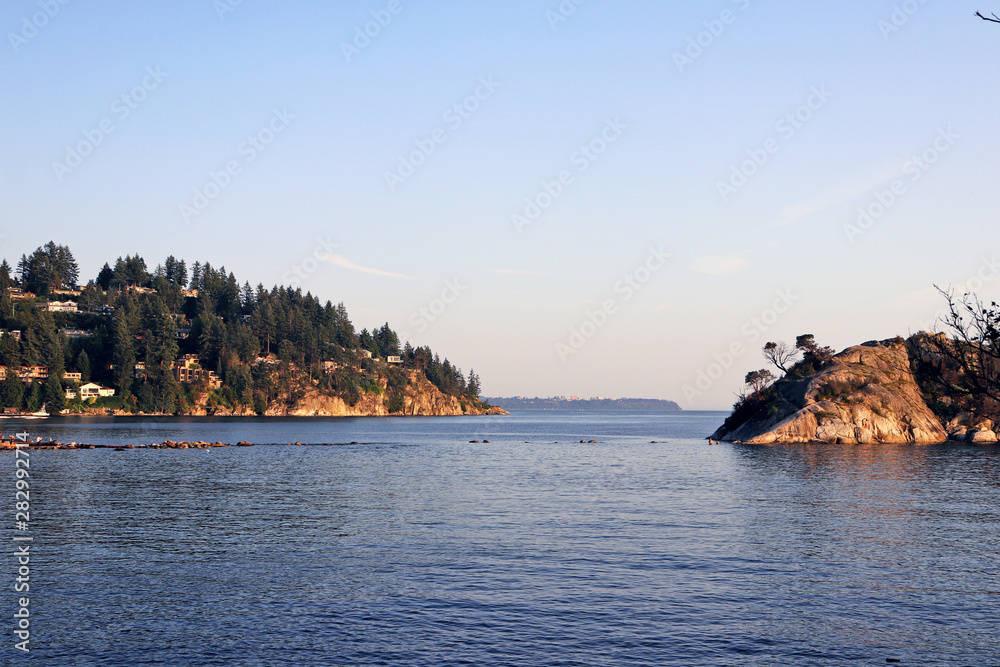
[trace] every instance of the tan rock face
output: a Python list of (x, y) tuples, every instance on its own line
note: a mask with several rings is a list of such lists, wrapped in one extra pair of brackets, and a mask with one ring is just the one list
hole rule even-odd
[[(360, 400), (352, 407), (340, 398), (325, 395), (310, 387), (296, 404), (287, 410), (280, 406), (273, 406), (267, 410), (267, 416), (320, 416), (324, 417), (357, 416), (391, 416), (384, 402), (385, 395), (362, 393)], [(466, 402), (464, 411), (461, 401), (456, 397), (444, 394), (421, 374), (413, 373), (410, 379), (411, 384), (404, 390), (404, 408), (402, 413), (395, 413), (407, 416), (447, 416), (480, 415), (485, 413)], [(253, 416), (252, 409), (245, 408), (239, 411), (216, 410), (213, 414), (217, 416)], [(203, 395), (201, 403), (192, 414), (207, 414)], [(504, 415), (508, 413), (500, 408), (493, 408), (484, 414)]]
[(968, 441), (974, 443), (993, 443), (998, 442), (998, 437), (995, 432), (987, 428), (979, 428), (969, 433), (967, 437)]
[(835, 356), (830, 366), (808, 378), (781, 383), (778, 388), (781, 399), (778, 414), (766, 419), (752, 419), (730, 433), (719, 430), (713, 437), (720, 440), (745, 442), (754, 444), (816, 442), (848, 444), (887, 443), (932, 443), (946, 441), (948, 436), (940, 421), (927, 406), (911, 370), (908, 351), (902, 339), (851, 347)]

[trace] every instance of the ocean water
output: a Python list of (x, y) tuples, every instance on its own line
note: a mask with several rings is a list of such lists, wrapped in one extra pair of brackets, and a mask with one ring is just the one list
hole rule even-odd
[(3, 664), (78, 665), (875, 665), (894, 659), (910, 665), (1000, 665), (1000, 448), (993, 446), (709, 446), (703, 438), (721, 424), (722, 413), (525, 413), (507, 417), (379, 419), (4, 420), (0, 430), (98, 444), (139, 444), (168, 439), (268, 443), (324, 443), (332, 446), (263, 446), (205, 450), (31, 451), (31, 518), (28, 532), (14, 527), (14, 455), (0, 452), (8, 493), (9, 537), (31, 535), (30, 654), (14, 649), (16, 558), (5, 557)]

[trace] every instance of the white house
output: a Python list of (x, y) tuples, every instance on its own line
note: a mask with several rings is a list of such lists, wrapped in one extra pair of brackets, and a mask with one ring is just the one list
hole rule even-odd
[(114, 396), (116, 390), (109, 388), (103, 387), (95, 383), (86, 383), (80, 387), (80, 397), (85, 400), (90, 398), (107, 397)]
[(390, 364), (403, 364), (402, 360), (400, 356), (388, 356), (386, 360)]
[(67, 301), (63, 302), (57, 301), (50, 301), (46, 303), (48, 312), (59, 312), (78, 313), (78, 308), (77, 303), (72, 301)]

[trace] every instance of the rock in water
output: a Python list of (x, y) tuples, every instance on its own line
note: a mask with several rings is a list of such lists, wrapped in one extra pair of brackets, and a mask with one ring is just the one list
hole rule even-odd
[(783, 380), (774, 386), (775, 396), (769, 405), (742, 423), (721, 427), (711, 437), (716, 440), (754, 444), (819, 442), (847, 444), (892, 443), (934, 443), (946, 441), (948, 436), (940, 421), (925, 403), (919, 386), (911, 370), (910, 355), (905, 340), (899, 338), (880, 342), (874, 341), (849, 348), (834, 356), (829, 366), (803, 379)]

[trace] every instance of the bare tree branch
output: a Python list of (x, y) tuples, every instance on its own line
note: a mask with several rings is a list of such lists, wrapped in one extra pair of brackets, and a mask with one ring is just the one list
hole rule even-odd
[(976, 16), (986, 21), (995, 22), (1000, 23), (1000, 18), (994, 13), (992, 13), (992, 18), (987, 17), (980, 13), (981, 12), (976, 12)]
[(940, 320), (951, 336), (932, 336), (927, 339), (938, 358), (933, 374), (935, 382), (954, 397), (966, 397), (980, 403), (996, 405), (1000, 400), (1000, 323), (1000, 308), (995, 302), (987, 306), (976, 295), (967, 293), (958, 298), (953, 291), (935, 286), (947, 301), (948, 311)]
[(787, 366), (794, 362), (799, 352), (798, 349), (785, 342), (780, 341), (778, 342), (768, 342), (763, 348), (764, 357), (776, 367), (784, 373), (788, 372)]

